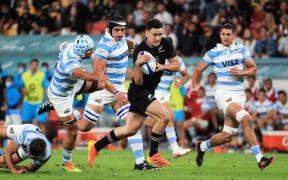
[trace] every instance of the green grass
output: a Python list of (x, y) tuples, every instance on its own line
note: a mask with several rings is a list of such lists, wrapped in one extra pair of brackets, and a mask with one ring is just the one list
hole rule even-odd
[[(213, 180), (217, 179), (226, 180), (224, 179), (231, 180), (243, 179), (247, 180), (262, 179), (276, 180), (281, 179), (288, 179), (288, 165), (287, 167), (288, 154), (275, 154), (275, 160), (272, 165), (263, 170), (258, 169), (255, 158), (252, 154), (236, 153), (232, 154), (226, 153), (213, 153), (209, 152), (205, 154), (204, 164), (199, 169), (195, 162), (196, 153), (194, 152), (184, 157), (178, 159), (174, 159), (170, 151), (163, 152), (163, 157), (171, 161), (171, 166), (161, 168), (160, 171), (134, 171), (134, 157), (132, 151), (109, 151), (103, 150), (94, 163), (94, 168), (89, 168), (87, 160), (87, 151), (83, 150), (76, 150), (73, 154), (73, 161), (76, 167), (80, 168), (84, 171), (81, 173), (74, 173), (60, 172), (62, 157), (62, 150), (54, 150), (51, 158), (44, 167), (34, 173), (17, 175), (13, 175), (6, 169), (0, 169), (0, 180), (21, 179), (30, 179), (28, 180), (41, 179), (58, 180), (62, 179), (69, 180), (75, 179), (78, 180), (83, 179), (87, 180), (98, 179), (143, 179), (150, 180), (155, 179), (159, 180), (174, 179), (190, 179), (197, 180), (206, 179)], [(28, 161), (21, 164), (29, 163)], [(269, 156), (270, 154), (265, 154)]]

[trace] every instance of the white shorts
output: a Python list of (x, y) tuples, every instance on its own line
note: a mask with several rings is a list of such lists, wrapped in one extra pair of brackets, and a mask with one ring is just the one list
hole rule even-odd
[(74, 88), (74, 89), (70, 95), (66, 97), (62, 97), (54, 95), (52, 92), (51, 93), (48, 87), (48, 96), (49, 100), (53, 105), (56, 112), (59, 117), (66, 117), (72, 114), (73, 110), (73, 104), (75, 93), (79, 91), (82, 87), (84, 83), (84, 80), (78, 79), (77, 83)]
[(170, 93), (169, 91), (157, 90), (156, 89), (154, 97), (156, 97), (156, 98), (160, 103), (169, 102), (170, 100)]
[(209, 121), (201, 119), (193, 118), (192, 117), (192, 121), (197, 122), (199, 126), (200, 129), (206, 129), (208, 127), (209, 123)]
[[(29, 126), (31, 124), (26, 124), (28, 125), (8, 125), (7, 128), (7, 135), (8, 139), (11, 139), (12, 140), (17, 137), (18, 134), (22, 132), (25, 127), (25, 126)], [(20, 146), (17, 151), (16, 154), (17, 152), (18, 157), (22, 160), (24, 160), (28, 158), (29, 157), (28, 152), (27, 154), (23, 148), (23, 146)]]
[(246, 98), (245, 93), (241, 91), (216, 91), (215, 94), (215, 101), (217, 105), (218, 108), (223, 112), (225, 116), (228, 116), (227, 109), (230, 103), (235, 102), (239, 102), (244, 109), (244, 106)]
[[(115, 95), (112, 93), (104, 89), (105, 90), (96, 91), (92, 93), (89, 94), (89, 98), (88, 99), (87, 104), (96, 105), (100, 106), (105, 105), (110, 105), (116, 101)], [(113, 84), (116, 89), (121, 92), (127, 97), (127, 92), (124, 85)]]

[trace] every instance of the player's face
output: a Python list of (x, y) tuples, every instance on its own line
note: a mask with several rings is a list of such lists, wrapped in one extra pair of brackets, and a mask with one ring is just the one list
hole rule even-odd
[(117, 41), (121, 41), (124, 36), (125, 32), (125, 27), (119, 26), (117, 26), (113, 28), (112, 31), (112, 37)]
[(30, 67), (31, 71), (35, 71), (33, 72), (37, 71), (38, 67), (38, 63), (36, 62), (32, 62), (30, 65)]
[(279, 94), (279, 99), (281, 103), (286, 103), (287, 101), (287, 96), (282, 93)]
[(88, 49), (90, 50), (86, 50), (85, 53), (85, 59), (90, 59), (91, 58), (94, 51), (92, 50), (94, 49)]
[(265, 101), (266, 97), (266, 94), (263, 92), (259, 92), (258, 98), (260, 102), (261, 100), (261, 102)]
[(245, 95), (247, 100), (249, 100), (252, 96), (252, 94), (250, 92), (246, 91), (245, 90)]
[(149, 30), (147, 30), (145, 31), (145, 35), (147, 39), (147, 42), (150, 46), (155, 47), (159, 46), (161, 41), (162, 36), (162, 32), (163, 32), (162, 28), (153, 28)]
[(200, 98), (204, 97), (205, 95), (205, 91), (203, 89), (199, 89), (197, 93), (197, 97)]
[(250, 87), (253, 87), (255, 82), (254, 78), (248, 77), (248, 83)]
[(272, 82), (270, 81), (266, 81), (264, 85), (265, 85), (265, 86), (269, 91), (272, 87)]
[(233, 43), (234, 38), (234, 34), (231, 29), (228, 29), (222, 28), (220, 32), (220, 37), (221, 41), (224, 46), (228, 46)]
[(212, 85), (216, 83), (216, 76), (214, 75), (210, 75), (208, 79), (209, 84), (213, 84)]

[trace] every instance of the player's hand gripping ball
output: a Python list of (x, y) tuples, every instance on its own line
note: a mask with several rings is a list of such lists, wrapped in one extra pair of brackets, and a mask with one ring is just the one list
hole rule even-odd
[(153, 74), (156, 72), (156, 60), (152, 55), (152, 54), (147, 51), (141, 51), (140, 54), (143, 55), (147, 55), (151, 57), (150, 61), (142, 64), (141, 66), (141, 70), (143, 73), (144, 74), (148, 74), (146, 75)]

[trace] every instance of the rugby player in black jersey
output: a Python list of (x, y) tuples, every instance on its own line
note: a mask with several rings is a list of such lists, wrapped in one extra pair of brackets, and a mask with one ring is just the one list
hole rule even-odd
[[(145, 33), (146, 39), (144, 40), (135, 48), (133, 56), (134, 69), (132, 82), (128, 91), (128, 98), (131, 104), (128, 115), (126, 125), (124, 126), (113, 129), (108, 135), (96, 142), (89, 152), (89, 164), (92, 168), (95, 157), (98, 156), (100, 150), (107, 145), (119, 140), (135, 134), (142, 126), (147, 116), (150, 116), (158, 120), (152, 128), (151, 145), (148, 160), (158, 166), (166, 166), (170, 164), (169, 161), (164, 160), (158, 152), (158, 146), (161, 138), (164, 133), (167, 124), (169, 120), (169, 114), (166, 109), (154, 96), (154, 92), (161, 78), (163, 71), (170, 71), (172, 72), (180, 70), (180, 65), (173, 46), (171, 42), (165, 38), (162, 37), (163, 25), (158, 19), (152, 19), (147, 23)], [(149, 62), (151, 57), (147, 55), (141, 55), (141, 51), (148, 51), (154, 56), (157, 61), (157, 69), (154, 74), (146, 75), (141, 72), (141, 65), (147, 62)], [(170, 64), (165, 64), (165, 59), (169, 60)]]

